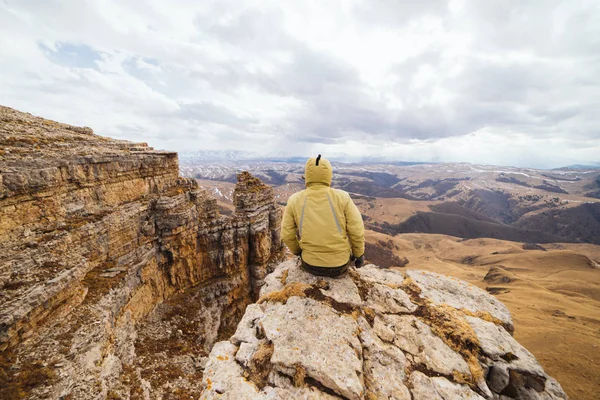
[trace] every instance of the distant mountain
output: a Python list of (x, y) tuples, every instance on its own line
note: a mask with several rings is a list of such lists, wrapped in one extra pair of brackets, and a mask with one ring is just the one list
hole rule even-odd
[[(217, 161), (223, 162), (232, 161), (253, 161), (280, 162), (294, 164), (304, 164), (310, 156), (294, 155), (284, 152), (276, 152), (268, 154), (260, 154), (252, 152), (239, 151), (235, 150), (201, 150), (193, 151), (179, 152), (180, 164), (185, 165), (202, 164), (206, 162)], [(370, 157), (356, 156), (344, 153), (333, 153), (329, 154), (323, 154), (324, 157), (333, 162), (352, 164), (368, 165), (375, 164), (385, 164), (402, 166), (426, 164), (435, 164), (430, 162), (419, 162), (403, 161), (388, 157)]]
[(250, 152), (231, 150), (198, 150), (200, 151), (179, 152), (179, 157), (180, 163), (185, 164), (207, 161), (228, 161), (251, 160), (256, 160), (262, 158), (262, 156), (256, 153)]
[(589, 169), (600, 169), (600, 163), (592, 163), (590, 164), (575, 164), (559, 168), (555, 168), (554, 170), (571, 170), (576, 169), (580, 170)]
[[(234, 150), (198, 150), (196, 151), (189, 151), (179, 152), (179, 158), (182, 165), (204, 164), (206, 162), (221, 161), (219, 162), (258, 161), (273, 162), (277, 163), (304, 164), (308, 158), (316, 156), (318, 154), (304, 155), (294, 154), (284, 151), (279, 151), (263, 154), (253, 152)], [(399, 166), (406, 166), (428, 164), (457, 164), (455, 163), (450, 163), (423, 161), (405, 161), (392, 157), (362, 156), (338, 152), (333, 153), (322, 153), (324, 157), (333, 162), (362, 165), (385, 164)], [(587, 162), (584, 164), (574, 164), (548, 170), (557, 171), (600, 169), (600, 162)], [(476, 165), (468, 163), (457, 163), (464, 165)]]

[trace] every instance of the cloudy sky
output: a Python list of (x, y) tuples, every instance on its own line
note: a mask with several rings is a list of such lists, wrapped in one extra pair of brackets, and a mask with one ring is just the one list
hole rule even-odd
[(0, 0), (0, 104), (64, 122), (92, 127), (99, 134), (148, 143), (155, 147), (180, 151), (232, 149), (264, 154), (382, 156), (408, 161), (450, 161), (544, 167), (600, 161), (600, 1), (494, 0), (409, 1), (391, 0), (305, 0), (301, 1), (163, 0)]

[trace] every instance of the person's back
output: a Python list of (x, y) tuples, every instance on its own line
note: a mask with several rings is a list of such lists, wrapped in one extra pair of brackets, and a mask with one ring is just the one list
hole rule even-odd
[(356, 266), (362, 266), (364, 251), (364, 227), (361, 214), (347, 192), (331, 188), (332, 170), (330, 163), (320, 156), (316, 158), (312, 158), (307, 161), (305, 169), (306, 189), (292, 195), (288, 200), (282, 223), (282, 238), (284, 242), (293, 253), (301, 256), (303, 267), (310, 272), (319, 275), (336, 276), (345, 273), (352, 256), (357, 259)]

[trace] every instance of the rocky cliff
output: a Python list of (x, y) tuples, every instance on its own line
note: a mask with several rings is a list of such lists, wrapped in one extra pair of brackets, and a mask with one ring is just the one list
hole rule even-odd
[(483, 290), (459, 280), (424, 271), (408, 270), (404, 273), (368, 265), (339, 279), (315, 277), (301, 270), (295, 260), (281, 263), (267, 278), (258, 302), (249, 306), (235, 332), (229, 340), (215, 344), (205, 370), (203, 399), (404, 399), (408, 400), (513, 399), (567, 399), (560, 385), (545, 373), (534, 357), (512, 337), (513, 325), (509, 311), (503, 304)]
[(254, 300), (272, 262), (279, 257), (282, 249), (279, 234), (280, 211), (274, 203), (273, 191), (246, 172), (239, 175), (235, 193), (236, 213), (231, 216), (220, 216), (216, 201), (190, 180), (179, 177), (177, 153), (153, 150), (145, 144), (120, 141), (95, 135), (91, 129), (61, 124), (0, 106), (0, 360), (0, 398), (140, 398), (149, 396), (183, 398), (200, 390), (202, 355), (206, 355), (216, 340), (230, 336), (248, 304)]

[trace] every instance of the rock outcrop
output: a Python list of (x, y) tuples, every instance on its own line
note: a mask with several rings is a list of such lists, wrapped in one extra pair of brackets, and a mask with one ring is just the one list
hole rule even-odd
[(419, 400), (482, 399), (567, 399), (559, 383), (545, 373), (534, 357), (512, 337), (513, 325), (510, 313), (502, 303), (481, 289), (459, 280), (424, 271), (408, 270), (404, 273), (369, 265), (357, 270), (352, 269), (344, 278), (319, 278), (304, 272), (293, 259), (280, 264), (266, 279), (258, 303), (249, 305), (235, 332), (229, 340), (217, 343), (212, 350), (203, 377), (203, 399), (396, 399)]
[(282, 247), (279, 235), (280, 214), (271, 189), (247, 173), (240, 173), (235, 193), (236, 213), (231, 216), (220, 216), (216, 200), (200, 189), (194, 180), (179, 178), (177, 153), (153, 150), (145, 144), (120, 141), (95, 135), (91, 129), (61, 124), (0, 106), (0, 344), (0, 398), (134, 398), (152, 393), (154, 398), (170, 394), (178, 398), (200, 390), (202, 356), (207, 354), (215, 341), (231, 335), (248, 304), (255, 299), (271, 264), (280, 256)]

